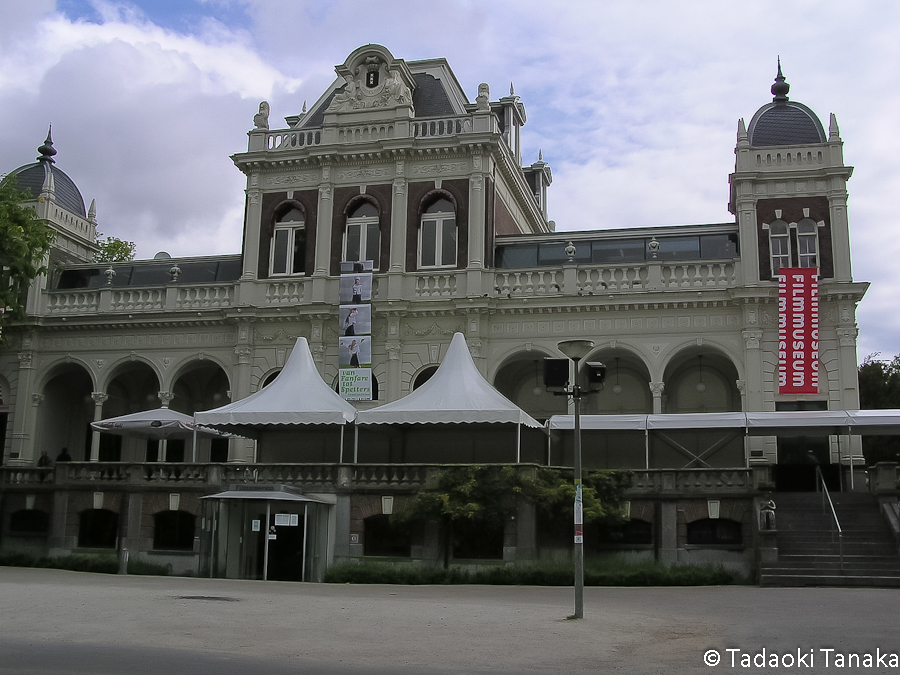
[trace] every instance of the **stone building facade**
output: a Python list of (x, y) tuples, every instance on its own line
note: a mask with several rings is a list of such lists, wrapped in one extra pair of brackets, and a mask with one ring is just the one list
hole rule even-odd
[[(471, 103), (444, 58), (405, 62), (378, 45), (366, 45), (336, 67), (337, 79), (306, 112), (286, 118), (286, 127), (271, 129), (267, 102), (256, 115), (246, 151), (232, 157), (246, 177), (245, 227), (241, 254), (95, 265), (96, 219), (72, 181), (55, 164), (52, 140), (41, 146), (39, 161), (11, 172), (21, 187), (30, 187), (38, 215), (58, 232), (51, 275), (36, 280), (28, 297), (28, 321), (9, 328), (0, 356), (0, 418), (3, 422), (2, 546), (24, 542), (57, 553), (119, 542), (136, 554), (166, 561), (177, 570), (201, 573), (210, 519), (199, 498), (240, 483), (287, 485), (324, 498), (320, 525), (329, 540), (324, 561), (365, 555), (365, 519), (378, 515), (379, 495), (405, 494), (423, 483), (434, 467), (323, 464), (298, 451), (296, 462), (272, 465), (249, 439), (201, 440), (197, 457), (187, 441), (158, 442), (91, 432), (90, 422), (165, 405), (188, 415), (246, 397), (279, 373), (298, 335), (307, 338), (324, 381), (337, 382), (339, 277), (342, 260), (372, 261), (372, 401), (355, 403), (361, 410), (403, 397), (433, 374), (455, 332), (463, 332), (477, 367), (490, 383), (537, 420), (567, 412), (566, 400), (544, 390), (539, 371), (544, 357), (559, 357), (557, 342), (578, 337), (596, 343), (591, 358), (608, 364), (606, 391), (586, 400), (584, 413), (668, 413), (857, 408), (856, 306), (868, 286), (852, 278), (846, 188), (853, 169), (844, 165), (840, 132), (833, 114), (826, 131), (814, 111), (790, 99), (780, 68), (771, 101), (738, 125), (729, 207), (735, 220), (718, 224), (559, 232), (547, 216), (552, 171), (542, 157), (526, 165), (520, 148), (526, 109), (514, 91), (495, 100), (484, 83)], [(588, 438), (585, 467), (634, 469), (630, 515), (652, 528), (639, 546), (667, 561), (722, 560), (749, 570), (755, 558), (755, 505), (760, 481), (793, 488), (805, 480), (804, 455), (813, 454), (837, 476), (842, 465), (863, 463), (857, 438), (804, 444), (770, 438), (724, 441), (699, 433), (688, 434), (645, 464), (643, 451), (617, 453), (613, 437)], [(778, 394), (778, 268), (791, 266), (819, 268), (819, 389), (815, 395)], [(542, 550), (526, 515), (505, 532), (504, 560), (528, 559)], [(690, 523), (718, 519), (738, 524), (723, 535), (690, 536)], [(39, 471), (34, 465), (42, 450), (55, 457), (66, 446), (75, 461)], [(564, 435), (549, 434), (551, 464), (571, 462)], [(437, 558), (435, 533), (422, 533), (413, 557)], [(178, 535), (159, 535), (154, 528), (177, 528)]]

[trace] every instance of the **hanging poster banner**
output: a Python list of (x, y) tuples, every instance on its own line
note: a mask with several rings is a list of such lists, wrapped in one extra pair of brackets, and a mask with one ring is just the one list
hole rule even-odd
[(339, 289), (339, 393), (345, 400), (364, 401), (373, 399), (372, 390), (373, 386), (371, 373), (372, 353), (371, 339), (372, 323), (371, 299), (372, 297), (373, 265), (372, 261), (341, 262), (341, 275)]
[(818, 344), (819, 340), (817, 268), (782, 268), (779, 278), (779, 349), (778, 394), (818, 394)]

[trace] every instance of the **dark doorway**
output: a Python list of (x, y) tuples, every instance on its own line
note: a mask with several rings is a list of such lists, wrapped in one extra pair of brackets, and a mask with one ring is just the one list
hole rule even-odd
[[(795, 437), (777, 437), (777, 464), (773, 468), (773, 476), (776, 491), (783, 492), (816, 491), (816, 466), (820, 467), (827, 487), (832, 491), (840, 491), (840, 465), (830, 463), (830, 441), (828, 436), (797, 436)], [(827, 401), (795, 401), (776, 403), (776, 411), (812, 411), (827, 410)]]
[[(266, 576), (267, 580), (286, 581), (302, 581), (303, 569), (304, 523), (303, 514), (271, 514), (268, 524), (264, 512), (257, 516), (261, 523), (266, 523), (265, 532), (269, 532), (268, 549), (268, 572)], [(263, 579), (265, 536), (260, 536), (259, 540), (258, 559), (258, 578)], [(292, 522), (291, 515), (296, 519), (296, 525), (275, 525), (277, 516)], [(273, 533), (275, 538), (270, 538)]]

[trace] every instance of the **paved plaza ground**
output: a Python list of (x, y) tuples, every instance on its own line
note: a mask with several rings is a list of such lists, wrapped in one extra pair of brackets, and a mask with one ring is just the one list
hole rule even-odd
[[(257, 673), (364, 674), (399, 673), (599, 673), (848, 672), (854, 654), (864, 666), (867, 653), (872, 655), (872, 668), (862, 667), (860, 673), (900, 673), (885, 654), (900, 654), (900, 589), (784, 589), (749, 587), (647, 588), (586, 588), (584, 621), (565, 620), (573, 608), (572, 588), (528, 587), (337, 585), (86, 574), (53, 570), (0, 568), (0, 674), (23, 673)], [(756, 668), (762, 656), (769, 667), (774, 654), (778, 667)]]

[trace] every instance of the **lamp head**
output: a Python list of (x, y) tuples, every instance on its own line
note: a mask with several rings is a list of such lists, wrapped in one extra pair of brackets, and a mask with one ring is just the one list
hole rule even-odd
[(589, 340), (566, 340), (558, 343), (558, 347), (561, 352), (569, 358), (576, 361), (583, 359), (594, 348), (594, 342)]

